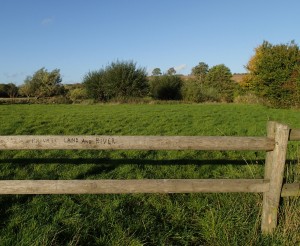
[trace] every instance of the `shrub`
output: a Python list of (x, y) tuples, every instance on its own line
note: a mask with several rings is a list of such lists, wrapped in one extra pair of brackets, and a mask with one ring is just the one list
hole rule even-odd
[(61, 84), (62, 80), (59, 69), (55, 69), (49, 73), (45, 68), (41, 68), (32, 75), (34, 76), (29, 76), (25, 79), (24, 83), (21, 87), (20, 90), (20, 94), (24, 95), (28, 97), (46, 98), (56, 96), (65, 96), (66, 92), (66, 91), (63, 85)]
[(234, 102), (236, 103), (247, 104), (266, 104), (263, 101), (263, 99), (258, 97), (258, 96), (253, 93), (249, 92), (250, 93), (247, 93), (243, 95), (238, 95), (238, 96), (234, 98)]
[(153, 100), (149, 97), (116, 97), (112, 99), (111, 98), (110, 103), (123, 104), (148, 104)]
[(10, 97), (8, 98), (13, 98), (17, 97), (19, 93), (18, 92), (18, 88), (15, 84), (11, 83), (7, 84), (0, 84), (0, 98), (5, 98)]
[(79, 103), (88, 98), (87, 95), (86, 89), (84, 88), (76, 88), (72, 90), (71, 90), (69, 94), (69, 97), (73, 103)]
[(54, 97), (41, 98), (36, 100), (35, 103), (40, 104), (69, 104), (73, 102), (67, 97), (65, 96), (52, 96)]
[(153, 78), (150, 82), (150, 91), (151, 95), (154, 99), (165, 100), (180, 100), (182, 97), (181, 92), (181, 88), (183, 83), (182, 79), (178, 76), (174, 75), (162, 75), (164, 76), (153, 77)]
[(83, 80), (83, 84), (86, 90), (87, 96), (97, 101), (107, 101), (109, 98), (105, 88), (105, 81), (104, 77), (105, 75), (105, 71), (102, 69), (99, 70), (90, 72), (85, 75)]
[(293, 41), (287, 44), (272, 45), (271, 43), (265, 41), (255, 49), (255, 54), (250, 59), (246, 67), (248, 73), (243, 82), (259, 96), (268, 101), (272, 106), (279, 107), (295, 107), (300, 106), (300, 82), (299, 78), (300, 72), (300, 47)]
[(198, 102), (202, 102), (201, 97), (201, 89), (200, 83), (194, 80), (188, 80), (184, 81), (181, 91), (183, 101)]
[(146, 70), (145, 68), (137, 68), (135, 63), (131, 61), (127, 62), (121, 62), (117, 61), (106, 67), (105, 72), (105, 79), (106, 91), (110, 98), (114, 98), (117, 97), (121, 98), (128, 97), (143, 97), (147, 95), (149, 90), (149, 86), (148, 81)]
[(204, 85), (201, 92), (202, 94), (203, 102), (219, 102), (224, 101), (222, 95), (220, 95), (219, 91), (215, 87)]
[(217, 90), (214, 88), (202, 83), (197, 80), (188, 80), (184, 82), (182, 89), (182, 94), (183, 100), (193, 102), (199, 103), (204, 102), (219, 102), (221, 99)]
[(121, 62), (117, 61), (110, 64), (105, 69), (101, 69), (97, 71), (89, 72), (84, 78), (83, 83), (85, 86), (87, 93), (87, 95), (97, 101), (105, 101), (116, 98), (137, 97), (143, 97), (147, 95), (149, 90), (149, 86), (148, 81), (146, 70), (145, 68), (137, 68), (135, 63), (129, 61)]
[(234, 85), (232, 79), (231, 81), (232, 75), (230, 69), (223, 64), (220, 64), (210, 68), (206, 76), (205, 80), (205, 84), (210, 88), (215, 88), (221, 101), (228, 102), (232, 102), (233, 100)]

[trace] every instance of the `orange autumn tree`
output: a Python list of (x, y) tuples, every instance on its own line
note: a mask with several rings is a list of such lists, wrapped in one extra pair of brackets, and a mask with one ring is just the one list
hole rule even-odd
[(246, 67), (248, 73), (243, 80), (243, 85), (246, 86), (253, 91), (260, 97), (265, 98), (272, 106), (284, 107), (299, 106), (300, 100), (299, 96), (300, 92), (300, 51), (298, 45), (293, 41), (287, 44), (272, 45), (271, 43), (265, 41), (255, 49), (255, 54), (250, 59)]

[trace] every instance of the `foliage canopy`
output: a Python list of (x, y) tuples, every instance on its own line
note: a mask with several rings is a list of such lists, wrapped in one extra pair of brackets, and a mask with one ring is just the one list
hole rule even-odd
[(109, 98), (105, 88), (105, 81), (104, 77), (105, 73), (103, 69), (101, 69), (97, 71), (91, 71), (87, 73), (84, 77), (83, 82), (83, 84), (85, 87), (87, 95), (90, 98), (92, 98), (97, 101), (105, 101)]
[(161, 69), (159, 68), (155, 68), (154, 70), (153, 68), (152, 74), (153, 76), (157, 76), (162, 75)]
[(204, 82), (206, 76), (209, 70), (209, 66), (206, 63), (202, 62), (198, 62), (200, 63), (196, 66), (192, 68), (192, 75), (196, 76), (196, 77), (200, 82)]
[(246, 67), (249, 73), (248, 74), (243, 81), (246, 86), (255, 91), (258, 96), (266, 98), (271, 105), (283, 107), (296, 106), (300, 106), (300, 51), (298, 45), (293, 41), (287, 44), (274, 45), (266, 41), (265, 41), (255, 49), (255, 53), (249, 61)]
[(18, 96), (18, 87), (13, 83), (10, 83), (6, 84), (0, 84), (0, 97), (5, 97), (3, 98), (8, 97), (13, 98)]
[(168, 69), (167, 72), (168, 75), (175, 75), (176, 73), (176, 71), (174, 67), (172, 67)]
[(135, 63), (131, 61), (121, 61), (123, 62), (116, 61), (118, 62), (113, 62), (104, 69), (99, 70), (90, 72), (84, 77), (83, 82), (85, 86), (88, 96), (92, 98), (97, 101), (106, 101), (115, 98), (142, 97), (148, 94), (149, 87), (148, 82), (147, 74), (145, 68), (137, 68)]
[(21, 87), (20, 89), (20, 93), (29, 97), (29, 96), (33, 96), (39, 98), (51, 97), (65, 94), (66, 92), (62, 84), (61, 83), (62, 81), (59, 69), (55, 69), (49, 73), (45, 68), (41, 68), (32, 75), (34, 76), (29, 76), (25, 79), (24, 83)]
[(214, 88), (218, 92), (221, 101), (231, 102), (233, 98), (233, 87), (234, 85), (232, 79), (231, 81), (232, 75), (232, 74), (229, 68), (223, 64), (219, 64), (210, 68), (206, 76), (205, 80), (205, 84), (210, 87)]
[(150, 83), (150, 92), (152, 97), (156, 99), (163, 100), (180, 100), (181, 98), (181, 89), (183, 82), (180, 76), (172, 75), (161, 75), (163, 76), (158, 76), (153, 78)]

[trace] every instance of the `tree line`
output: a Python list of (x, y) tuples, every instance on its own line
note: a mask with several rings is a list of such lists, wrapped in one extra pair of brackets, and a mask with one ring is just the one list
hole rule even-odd
[(181, 76), (176, 74), (176, 70), (172, 67), (163, 74), (160, 68), (153, 68), (152, 76), (148, 76), (145, 68), (139, 67), (132, 61), (116, 61), (101, 69), (88, 72), (81, 83), (73, 85), (63, 85), (59, 68), (52, 71), (41, 68), (32, 75), (27, 77), (22, 85), (18, 87), (14, 83), (0, 84), (0, 97), (8, 97), (13, 98), (18, 97), (35, 98), (36, 100), (51, 99), (55, 102), (79, 102), (89, 99), (98, 102), (121, 101), (132, 99), (143, 99), (147, 98), (161, 100), (181, 100), (195, 102), (230, 102), (237, 101), (246, 103), (254, 101), (277, 107), (300, 107), (300, 52), (299, 47), (293, 40), (289, 43), (274, 45), (265, 41), (255, 49), (254, 55), (250, 59), (245, 67), (247, 72), (240, 83), (232, 81), (232, 74), (229, 68), (222, 63), (211, 67), (202, 61), (192, 69), (191, 76)]
[(3, 86), (3, 90), (2, 97), (12, 97), (21, 96), (29, 99), (32, 98), (43, 102), (50, 98), (52, 103), (54, 97), (60, 102), (65, 102), (69, 99), (72, 102), (79, 102), (90, 98), (96, 102), (126, 101), (126, 99), (149, 98), (160, 100), (184, 100), (197, 102), (210, 101), (222, 101), (231, 102), (233, 97), (232, 89), (234, 84), (231, 79), (232, 75), (229, 68), (222, 64), (213, 67), (209, 69), (208, 65), (202, 62), (193, 68), (192, 72), (193, 78), (186, 79), (180, 75), (176, 75), (175, 68), (170, 68), (166, 74), (156, 73), (158, 69), (154, 69), (153, 76), (148, 76), (146, 69), (142, 67), (138, 67), (136, 63), (132, 61), (118, 61), (112, 63), (104, 68), (97, 70), (88, 72), (84, 77), (82, 83), (73, 85), (63, 85), (59, 69), (48, 71), (44, 68), (39, 69), (32, 76), (28, 76), (20, 87), (13, 86), (15, 94), (11, 94), (9, 89), (13, 84)]

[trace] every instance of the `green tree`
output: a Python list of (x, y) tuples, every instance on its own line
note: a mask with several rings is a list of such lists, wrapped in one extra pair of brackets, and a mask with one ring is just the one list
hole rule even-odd
[(105, 68), (105, 77), (106, 91), (110, 98), (114, 98), (139, 97), (143, 97), (148, 94), (149, 88), (147, 73), (145, 68), (137, 68), (136, 64), (132, 61), (116, 61), (118, 62), (113, 62)]
[(162, 75), (161, 69), (159, 68), (155, 68), (154, 70), (153, 68), (152, 74), (153, 76), (157, 76)]
[(14, 98), (18, 96), (18, 87), (13, 83), (10, 83), (6, 84), (0, 84), (0, 97), (7, 97)]
[(3, 98), (8, 96), (6, 90), (6, 84), (0, 84), (0, 99), (2, 97)]
[(299, 106), (299, 94), (300, 89), (299, 82), (300, 52), (298, 45), (293, 41), (287, 44), (272, 45), (271, 43), (265, 41), (255, 49), (255, 54), (250, 59), (246, 67), (248, 71), (248, 75), (245, 77), (244, 82), (249, 88), (255, 91), (257, 95), (266, 99), (273, 105), (285, 107), (290, 106)]
[(295, 68), (290, 78), (285, 84), (284, 86), (288, 93), (288, 99), (287, 97), (289, 104), (287, 105), (291, 106), (300, 107), (300, 66), (295, 66)]
[(165, 75), (161, 76), (158, 76), (153, 78), (150, 82), (150, 92), (152, 97), (156, 99), (163, 100), (180, 100), (181, 98), (181, 88), (183, 84), (181, 77), (174, 75)]
[(176, 73), (176, 71), (174, 67), (172, 67), (168, 69), (167, 72), (168, 75), (175, 75)]
[(104, 69), (99, 69), (101, 70), (88, 72), (84, 77), (83, 82), (83, 84), (86, 90), (87, 96), (97, 101), (106, 101), (110, 98), (107, 92), (105, 81), (105, 73)]
[(105, 68), (98, 71), (90, 72), (84, 77), (83, 83), (85, 86), (88, 96), (93, 99), (99, 101), (106, 101), (115, 98), (142, 97), (146, 96), (149, 91), (149, 85), (146, 70), (145, 68), (137, 68), (135, 63), (131, 61), (125, 61), (121, 62), (117, 61), (112, 63)]
[(20, 95), (22, 96), (31, 97), (35, 96), (35, 86), (31, 83), (27, 82), (27, 79), (26, 79), (24, 84), (20, 86), (19, 91)]
[(52, 97), (65, 94), (66, 90), (65, 92), (63, 85), (61, 83), (62, 81), (59, 69), (55, 69), (49, 73), (45, 68), (41, 68), (32, 75), (34, 76), (29, 76), (25, 79), (24, 84), (21, 89), (22, 93), (28, 96), (34, 96), (38, 98)]
[(199, 83), (199, 81), (195, 79), (187, 79), (189, 80), (185, 80), (183, 86), (181, 90), (182, 92), (182, 96), (183, 100), (193, 102), (199, 103), (206, 102), (217, 102), (221, 100), (219, 93), (216, 89), (204, 83)]
[(230, 102), (233, 100), (233, 95), (234, 85), (232, 79), (231, 81), (232, 74), (229, 68), (223, 64), (219, 64), (221, 65), (212, 66), (214, 67), (210, 68), (206, 76), (205, 83), (209, 86), (214, 88), (218, 93), (221, 98), (219, 98), (223, 101)]
[(84, 88), (76, 88), (70, 91), (69, 92), (69, 97), (73, 103), (79, 103), (88, 98), (87, 95), (86, 89)]
[(205, 80), (205, 78), (209, 70), (209, 66), (206, 63), (202, 62), (198, 62), (200, 63), (196, 66), (192, 68), (192, 75), (194, 75), (200, 82), (204, 82)]
[(7, 93), (10, 98), (14, 98), (18, 96), (18, 88), (14, 83), (11, 83), (7, 84)]
[(8, 92), (8, 85), (6, 84), (0, 84), (0, 97), (5, 98), (9, 97)]

